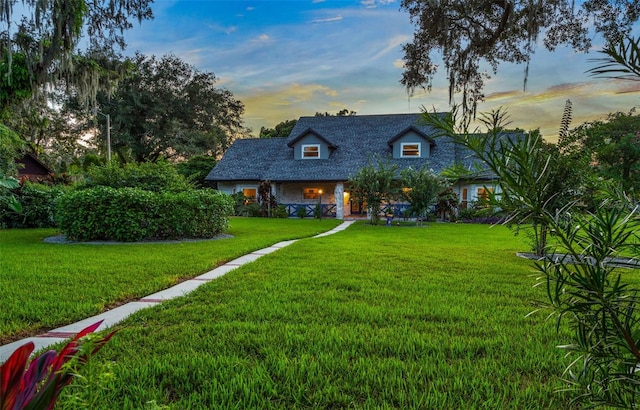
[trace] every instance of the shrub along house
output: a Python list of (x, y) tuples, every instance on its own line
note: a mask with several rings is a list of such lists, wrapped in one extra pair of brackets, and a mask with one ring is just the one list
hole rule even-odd
[[(308, 215), (312, 215), (316, 205), (321, 202), (324, 215), (340, 219), (367, 213), (363, 206), (352, 200), (348, 180), (370, 162), (375, 162), (375, 156), (396, 164), (399, 172), (408, 167), (418, 169), (426, 165), (437, 174), (455, 164), (471, 167), (474, 162), (468, 151), (454, 143), (450, 137), (433, 138), (433, 129), (419, 123), (420, 114), (390, 114), (386, 115), (334, 116), (301, 117), (287, 138), (252, 139), (236, 140), (206, 178), (220, 191), (230, 194), (242, 192), (245, 196), (257, 198), (259, 184), (268, 180), (271, 186), (271, 192), (280, 204), (284, 204), (292, 217), (300, 207), (305, 207)], [(474, 201), (483, 195), (485, 186), (491, 186), (491, 177), (455, 182), (453, 188), (464, 207), (468, 201)], [(396, 211), (403, 209), (400, 203)]]

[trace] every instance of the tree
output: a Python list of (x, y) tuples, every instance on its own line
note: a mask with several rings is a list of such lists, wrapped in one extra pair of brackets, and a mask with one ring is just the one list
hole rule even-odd
[[(352, 116), (356, 115), (356, 112), (345, 108), (336, 113), (335, 116)], [(327, 112), (324, 113), (316, 112), (315, 116), (317, 117), (328, 116), (334, 116), (334, 114), (331, 114)]]
[(286, 120), (276, 125), (273, 129), (269, 128), (261, 127), (259, 135), (259, 138), (265, 138), (288, 137), (297, 122), (296, 118), (291, 120)]
[(23, 151), (24, 145), (24, 141), (14, 132), (0, 123), (0, 177), (5, 176), (9, 177), (17, 175), (16, 161), (15, 160), (19, 158)]
[(421, 225), (423, 221), (437, 200), (438, 194), (442, 186), (440, 179), (426, 166), (417, 170), (412, 168), (407, 168), (401, 172), (404, 199), (409, 202), (412, 215), (416, 216), (416, 225)]
[(86, 39), (89, 47), (97, 49), (111, 49), (117, 46), (124, 48), (125, 44), (123, 36), (124, 31), (132, 27), (131, 19), (143, 20), (153, 18), (150, 6), (151, 0), (106, 0), (88, 1), (70, 0), (17, 2), (19, 0), (0, 0), (0, 22), (3, 26), (0, 36), (0, 70), (2, 85), (0, 113), (4, 112), (9, 105), (29, 97), (42, 86), (60, 80), (68, 84), (77, 86), (82, 96), (91, 99), (99, 85), (95, 78), (100, 75), (101, 67), (90, 60), (85, 59), (77, 54), (80, 38)]
[(507, 131), (508, 117), (504, 111), (497, 110), (480, 116), (480, 122), (487, 128), (483, 133), (479, 130), (469, 131), (457, 122), (457, 111), (453, 110), (451, 114), (443, 117), (435, 113), (424, 112), (423, 121), (435, 128), (437, 134), (451, 137), (454, 141), (470, 150), (497, 178), (497, 182), (500, 188), (499, 192), (487, 191), (489, 204), (498, 206), (508, 213), (506, 223), (515, 224), (519, 229), (530, 225), (532, 229), (535, 255), (544, 255), (547, 249), (547, 239), (550, 232), (548, 221), (542, 216), (546, 213), (552, 214), (579, 196), (578, 188), (581, 185), (574, 180), (578, 178), (572, 171), (571, 165), (563, 160), (557, 147), (543, 142), (539, 132), (535, 131), (527, 133)]
[(204, 187), (208, 186), (205, 180), (206, 177), (215, 166), (217, 161), (214, 157), (202, 155), (197, 155), (184, 162), (177, 162), (176, 167), (177, 171), (191, 181), (198, 187)]
[(635, 114), (635, 110), (631, 110), (628, 114), (620, 112), (609, 114), (606, 121), (599, 121), (587, 122), (569, 132), (566, 136), (559, 139), (559, 145), (566, 151), (577, 157), (584, 158), (599, 177), (614, 180), (621, 184), (623, 188), (632, 194), (640, 194), (640, 114)]
[[(112, 148), (124, 162), (132, 160), (137, 162), (156, 161), (161, 158), (172, 159), (184, 159), (196, 155), (221, 156), (236, 138), (248, 135), (248, 130), (243, 127), (242, 115), (245, 107), (231, 92), (216, 86), (216, 78), (213, 73), (201, 72), (173, 55), (167, 55), (159, 59), (138, 54), (132, 59), (135, 66), (133, 73), (121, 81), (112, 97), (102, 92), (98, 97), (101, 113), (110, 115)], [(104, 115), (100, 115), (98, 119), (102, 129), (106, 128)]]
[(483, 100), (484, 81), (491, 77), (485, 71), (488, 65), (495, 75), (499, 64), (503, 62), (525, 64), (524, 83), (526, 87), (528, 66), (540, 34), (544, 33), (543, 45), (550, 51), (561, 45), (569, 45), (576, 51), (587, 52), (592, 44), (589, 30), (591, 26), (609, 42), (615, 43), (630, 32), (633, 24), (640, 18), (640, 2), (633, 0), (586, 0), (577, 5), (571, 0), (446, 0), (442, 1), (420, 0), (402, 0), (401, 7), (409, 12), (412, 23), (416, 25), (413, 41), (404, 45), (405, 70), (401, 80), (411, 94), (418, 86), (430, 90), (433, 79), (439, 67), (433, 56), (436, 51), (441, 51), (449, 83), (449, 95), (451, 103), (455, 93), (462, 93), (461, 105), (465, 119), (475, 115), (477, 103)]
[(352, 197), (356, 202), (366, 204), (369, 213), (371, 217), (371, 224), (375, 225), (378, 221), (381, 206), (384, 202), (388, 203), (399, 195), (399, 185), (396, 176), (397, 166), (384, 161), (378, 157), (376, 157), (377, 164), (373, 165), (371, 159), (367, 165), (359, 170), (349, 181)]

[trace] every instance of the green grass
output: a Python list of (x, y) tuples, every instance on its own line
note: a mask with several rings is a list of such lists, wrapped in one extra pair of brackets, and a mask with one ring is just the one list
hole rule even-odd
[(106, 309), (168, 287), (184, 279), (196, 276), (234, 258), (283, 240), (305, 237), (330, 229), (338, 223), (334, 220), (264, 219), (233, 218), (229, 232), (234, 238), (221, 240), (172, 244), (128, 244), (122, 245), (50, 244), (42, 242), (44, 238), (56, 234), (55, 230), (48, 229), (32, 230), (0, 230), (0, 344), (76, 321), (99, 313)]
[[(570, 333), (563, 327), (557, 335), (554, 320), (547, 320), (544, 313), (530, 315), (533, 300), (544, 300), (544, 289), (534, 286), (536, 275), (530, 261), (516, 257), (514, 252), (528, 249), (524, 239), (501, 227), (490, 228), (485, 225), (431, 224), (427, 227), (375, 227), (360, 222), (343, 232), (323, 238), (304, 239), (208, 283), (189, 295), (137, 313), (118, 326), (120, 330), (92, 361), (93, 373), (113, 372), (114, 379), (92, 392), (81, 385), (68, 391), (80, 397), (91, 394), (96, 409), (138, 409), (162, 406), (172, 409), (305, 409), (309, 408), (410, 409), (515, 409), (570, 408), (570, 393), (557, 391), (565, 386), (558, 378), (570, 360), (556, 346), (568, 342)], [(71, 401), (62, 402), (60, 408), (77, 408)], [(639, 283), (634, 275), (625, 273), (625, 280)], [(252, 227), (243, 234), (253, 237), (258, 228)], [(23, 243), (26, 248), (40, 245)]]
[(139, 313), (130, 318), (98, 356), (99, 363), (109, 363), (116, 379), (100, 396), (101, 408), (143, 409), (150, 402), (173, 409), (272, 409), (340, 408), (515, 409), (569, 408), (569, 394), (555, 392), (564, 386), (558, 378), (568, 361), (556, 347), (567, 334), (557, 335), (552, 321), (539, 314), (526, 317), (533, 310), (532, 301), (544, 297), (542, 289), (531, 287), (536, 282), (529, 261), (514, 256), (524, 245), (505, 228), (476, 225), (433, 224), (428, 227), (375, 227), (359, 223), (348, 230), (325, 238), (305, 239), (207, 284), (188, 296)]

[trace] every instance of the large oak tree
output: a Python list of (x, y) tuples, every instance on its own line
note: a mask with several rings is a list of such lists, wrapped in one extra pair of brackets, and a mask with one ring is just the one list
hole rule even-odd
[(103, 75), (103, 68), (88, 59), (81, 56), (79, 52), (81, 38), (88, 49), (112, 49), (116, 46), (124, 48), (124, 31), (132, 27), (132, 20), (142, 20), (152, 18), (152, 13), (149, 5), (153, 0), (58, 0), (52, 1), (30, 0), (0, 0), (0, 110), (0, 114), (6, 111), (10, 105), (29, 97), (44, 85), (60, 81), (75, 87), (82, 97), (91, 100), (100, 84), (99, 78)]
[(420, 86), (430, 90), (433, 79), (439, 68), (435, 54), (440, 51), (449, 82), (449, 93), (451, 102), (456, 93), (462, 93), (462, 106), (467, 117), (474, 115), (477, 103), (482, 100), (484, 82), (490, 77), (486, 70), (491, 69), (495, 75), (499, 64), (503, 62), (525, 64), (524, 80), (526, 85), (528, 66), (538, 40), (541, 36), (545, 48), (551, 51), (564, 44), (580, 52), (587, 52), (592, 45), (591, 27), (609, 42), (615, 43), (630, 33), (631, 27), (640, 18), (640, 3), (636, 0), (587, 0), (580, 2), (566, 0), (402, 0), (401, 7), (409, 12), (412, 23), (416, 26), (413, 41), (404, 46), (405, 69), (401, 82), (411, 93)]
[[(230, 91), (216, 85), (217, 79), (213, 73), (199, 71), (172, 54), (159, 58), (138, 54), (133, 59), (134, 71), (120, 81), (116, 90), (112, 95), (103, 93), (98, 96), (101, 113), (110, 115), (112, 149), (124, 161), (155, 161), (161, 158), (172, 159), (187, 159), (195, 155), (221, 156), (235, 138), (248, 136), (248, 130), (243, 125), (242, 115), (245, 107)], [(99, 119), (104, 130), (104, 116), (100, 115)]]

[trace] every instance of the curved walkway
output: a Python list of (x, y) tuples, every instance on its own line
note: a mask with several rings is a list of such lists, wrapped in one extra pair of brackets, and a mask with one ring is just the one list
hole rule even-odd
[[(103, 330), (118, 323), (139, 310), (157, 305), (163, 301), (186, 295), (205, 283), (221, 276), (245, 264), (252, 262), (265, 255), (272, 253), (293, 243), (298, 240), (291, 240), (277, 243), (269, 247), (261, 249), (235, 259), (208, 272), (189, 280), (180, 283), (172, 287), (147, 296), (137, 301), (131, 302), (100, 314), (63, 327), (58, 328), (37, 336), (20, 340), (0, 347), (0, 363), (5, 362), (17, 348), (30, 341), (35, 344), (35, 351), (45, 348), (73, 337), (82, 329), (101, 320), (103, 321), (98, 330)], [(324, 237), (344, 230), (356, 221), (344, 221), (343, 223), (329, 231), (317, 235), (312, 238)]]

